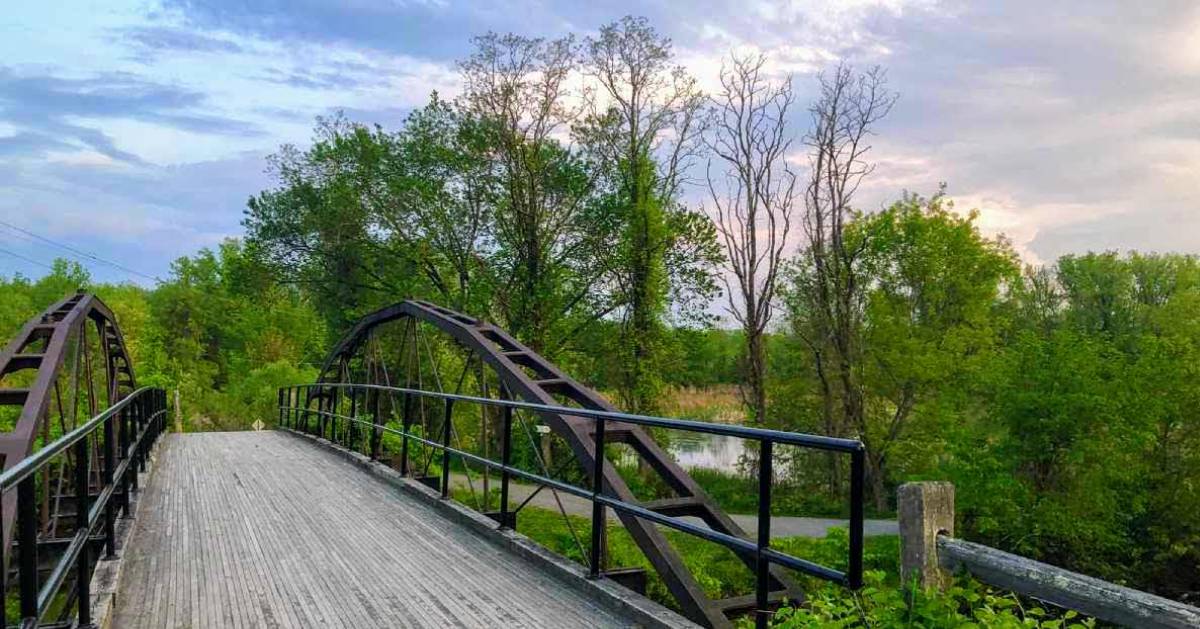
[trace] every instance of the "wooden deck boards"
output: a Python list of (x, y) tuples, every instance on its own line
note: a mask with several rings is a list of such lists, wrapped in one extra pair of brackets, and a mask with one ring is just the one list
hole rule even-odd
[(447, 627), (595, 627), (631, 625), (520, 558), (510, 554), (330, 452), (277, 432), (166, 434), (126, 555), (113, 624), (115, 628)]

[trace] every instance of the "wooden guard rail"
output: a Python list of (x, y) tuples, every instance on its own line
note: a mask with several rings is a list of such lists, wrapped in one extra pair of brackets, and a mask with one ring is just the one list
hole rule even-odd
[(923, 587), (945, 587), (952, 572), (965, 571), (984, 583), (1116, 624), (1147, 629), (1176, 629), (1200, 627), (1200, 609), (1180, 602), (1115, 584), (975, 543), (954, 538), (954, 493), (952, 484), (943, 482), (922, 482), (902, 484), (898, 493), (898, 511), (901, 540), (901, 572), (904, 583), (915, 580)]

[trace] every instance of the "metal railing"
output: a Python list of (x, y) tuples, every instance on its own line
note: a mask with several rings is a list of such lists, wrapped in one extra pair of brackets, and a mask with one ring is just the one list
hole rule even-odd
[[(90, 586), (94, 563), (91, 558), (92, 532), (99, 527), (103, 528), (102, 538), (107, 556), (115, 555), (117, 512), (128, 515), (130, 491), (138, 488), (138, 472), (144, 471), (151, 447), (165, 427), (166, 399), (165, 390), (147, 387), (139, 389), (101, 413), (25, 458), (0, 476), (0, 495), (16, 488), (17, 514), (16, 536), (20, 621), (21, 628), (36, 627), (56, 601), (56, 597), (74, 567), (77, 627), (92, 624)], [(76, 512), (75, 532), (44, 580), (39, 578), (39, 522), (36, 474), (69, 449), (74, 449), (75, 462), (72, 479)], [(90, 465), (92, 438), (100, 448), (100, 485), (94, 498)], [(11, 548), (4, 548), (4, 567), (9, 565)], [(7, 615), (0, 613), (0, 628), (7, 625)], [(0, 591), (8, 591), (0, 584)]]
[[(370, 458), (379, 460), (383, 433), (401, 437), (400, 473), (407, 476), (410, 440), (441, 451), (441, 497), (448, 498), (451, 455), (500, 471), (501, 485), (499, 528), (504, 528), (509, 521), (508, 502), (510, 479), (516, 476), (593, 502), (589, 577), (600, 577), (599, 568), (606, 509), (639, 517), (720, 545), (745, 558), (752, 558), (755, 567), (756, 623), (764, 627), (769, 621), (769, 565), (775, 564), (855, 589), (862, 586), (864, 530), (863, 493), (865, 450), (861, 441), (766, 429), (480, 397), (378, 385), (342, 383), (320, 383), (279, 388), (279, 425), (334, 440), (338, 421), (370, 427)], [(594, 421), (595, 452), (604, 453), (607, 421), (747, 439), (759, 442), (757, 473), (758, 489), (757, 538), (752, 540), (730, 535), (606, 495), (603, 486), (603, 456), (594, 456), (590, 490), (512, 466), (511, 437), (513, 412), (519, 410), (584, 418)], [(845, 454), (850, 456), (849, 555), (845, 572), (781, 552), (770, 545), (774, 446), (778, 444)], [(453, 409), (455, 403), (468, 403), (502, 408), (501, 461), (495, 461), (451, 446)], [(411, 432), (414, 398), (440, 399), (444, 404), (444, 417), (439, 442)], [(359, 417), (359, 413), (380, 417), (380, 393), (403, 398), (400, 430)], [(350, 391), (350, 416), (308, 405), (332, 390)], [(376, 391), (374, 409), (363, 410), (354, 392)], [(352, 431), (342, 430), (347, 446), (355, 450)]]

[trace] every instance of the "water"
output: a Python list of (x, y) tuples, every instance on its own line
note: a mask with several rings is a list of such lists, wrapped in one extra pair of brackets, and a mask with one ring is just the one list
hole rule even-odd
[(729, 472), (737, 472), (740, 458), (753, 444), (744, 439), (723, 435), (678, 431), (672, 431), (669, 436), (670, 440), (667, 450), (684, 469), (701, 468)]
[[(742, 476), (746, 471), (740, 468), (739, 464), (744, 454), (750, 453), (757, 454), (760, 442), (750, 439), (744, 439), (730, 436), (680, 431), (669, 431), (669, 443), (665, 450), (685, 469), (700, 468), (714, 470)], [(789, 474), (798, 461), (794, 460), (800, 453), (796, 448), (788, 447), (776, 447), (775, 452), (774, 465), (776, 474)]]

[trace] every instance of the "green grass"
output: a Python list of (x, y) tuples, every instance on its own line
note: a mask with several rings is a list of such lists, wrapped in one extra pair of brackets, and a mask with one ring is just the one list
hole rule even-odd
[[(730, 551), (722, 546), (674, 530), (666, 530), (665, 534), (709, 597), (720, 598), (752, 593), (754, 581), (751, 571)], [(582, 565), (586, 565), (591, 529), (589, 518), (570, 516), (565, 519), (559, 512), (527, 506), (518, 515), (517, 530), (545, 547)], [(648, 572), (647, 596), (674, 609), (674, 601), (658, 576), (626, 530), (619, 525), (610, 524), (608, 531), (608, 568), (642, 567)], [(844, 530), (835, 530), (829, 537), (822, 539), (798, 537), (773, 540), (773, 546), (786, 553), (845, 571), (848, 554), (848, 537)], [(864, 561), (867, 567), (896, 573), (899, 553), (898, 538), (891, 536), (867, 538)], [(466, 490), (455, 490), (452, 497), (469, 507), (475, 502)], [(804, 588), (817, 585), (816, 580), (800, 576)], [(571, 533), (572, 527), (579, 541), (575, 541)]]
[[(899, 582), (899, 541), (897, 536), (867, 537), (864, 551), (865, 587), (857, 593), (835, 584), (798, 574), (796, 580), (809, 599), (804, 606), (779, 610), (776, 627), (917, 627), (942, 628), (983, 627), (1054, 629), (1095, 626), (1095, 622), (1072, 613), (1042, 608), (1037, 603), (992, 589), (966, 577), (959, 577), (946, 593), (903, 589)], [(732, 553), (719, 545), (668, 529), (664, 532), (708, 597), (719, 598), (753, 593), (752, 572)], [(537, 543), (581, 565), (586, 565), (591, 528), (589, 519), (528, 506), (518, 514), (517, 530)], [(624, 528), (614, 524), (608, 528), (608, 568), (640, 567), (647, 571), (647, 597), (678, 611), (674, 599)], [(843, 571), (848, 559), (848, 533), (843, 529), (834, 529), (824, 538), (793, 537), (772, 540), (772, 546), (786, 553)], [(455, 489), (452, 497), (467, 505), (474, 504), (468, 491)], [(749, 618), (739, 622), (749, 626)]]
[[(758, 492), (757, 479), (731, 472), (697, 467), (688, 470), (688, 474), (701, 486), (718, 505), (728, 513), (743, 514), (756, 514), (758, 507)], [(843, 497), (831, 497), (822, 490), (813, 490), (787, 483), (778, 482), (773, 486), (772, 505), (772, 514), (778, 516), (849, 518), (848, 501)], [(618, 466), (619, 471), (635, 495), (663, 497), (666, 490), (665, 485), (656, 479), (647, 479), (634, 468), (625, 466)], [(893, 519), (896, 515), (890, 511), (879, 512), (867, 504), (866, 517)]]

